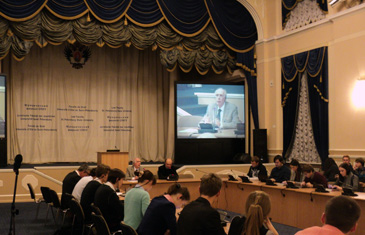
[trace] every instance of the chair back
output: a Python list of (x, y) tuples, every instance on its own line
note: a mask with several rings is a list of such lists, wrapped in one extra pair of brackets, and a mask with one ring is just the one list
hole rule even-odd
[(85, 216), (82, 208), (80, 204), (76, 199), (72, 199), (70, 202), (70, 210), (74, 215), (74, 219), (72, 229), (72, 234), (84, 234), (85, 222)]
[(126, 224), (122, 223), (121, 222), (121, 226), (122, 234), (125, 235), (138, 235), (135, 229), (132, 227)]
[(97, 207), (93, 202), (91, 205), (92, 212), (96, 214), (97, 215), (102, 215), (102, 213), (99, 207)]
[(59, 198), (57, 194), (54, 190), (50, 189), (49, 192), (53, 205), (53, 207), (57, 208), (57, 209), (61, 207)]
[(40, 187), (42, 195), (44, 199), (47, 204), (51, 204), (52, 202), (52, 198), (50, 193), (50, 189), (51, 188), (42, 186)]
[(35, 201), (36, 201), (34, 190), (31, 184), (29, 183), (27, 183), (28, 188), (30, 193), (31, 198)]
[(92, 220), (94, 225), (97, 232), (97, 234), (109, 235), (111, 234), (108, 226), (103, 216), (101, 215), (97, 215), (93, 212), (91, 216), (92, 216)]

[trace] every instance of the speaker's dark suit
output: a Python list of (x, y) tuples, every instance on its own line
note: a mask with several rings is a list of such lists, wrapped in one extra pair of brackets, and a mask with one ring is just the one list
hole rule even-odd
[(211, 207), (209, 201), (201, 197), (198, 198), (198, 199), (188, 204), (182, 211), (178, 221), (178, 235), (226, 235), (220, 221), (220, 216), (217, 210)]

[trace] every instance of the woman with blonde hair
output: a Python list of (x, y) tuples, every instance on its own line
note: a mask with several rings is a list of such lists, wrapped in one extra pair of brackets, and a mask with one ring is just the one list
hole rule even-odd
[(268, 194), (262, 191), (255, 191), (250, 193), (246, 201), (246, 209), (245, 207), (246, 216), (237, 217), (232, 220), (231, 226), (229, 231), (229, 235), (278, 235), (278, 233), (272, 224), (268, 216), (270, 212), (271, 208), (271, 203), (270, 198)]

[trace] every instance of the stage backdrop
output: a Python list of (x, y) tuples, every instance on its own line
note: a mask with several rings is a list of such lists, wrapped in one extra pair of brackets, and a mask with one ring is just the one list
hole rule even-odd
[(92, 47), (92, 54), (91, 58), (82, 69), (74, 69), (63, 55), (64, 44), (60, 46), (48, 46), (42, 49), (35, 46), (23, 61), (18, 62), (8, 56), (4, 61), (4, 70), (9, 76), (9, 91), (8, 108), (9, 126), (8, 145), (9, 153), (8, 158), (11, 162), (16, 154), (21, 153), (26, 163), (96, 161), (97, 152), (116, 148), (130, 153), (130, 158), (139, 157), (145, 160), (162, 161), (165, 156), (173, 156), (174, 127), (173, 116), (173, 86), (176, 73), (169, 73), (161, 65), (158, 51), (154, 52), (150, 50), (140, 51), (134, 48), (126, 48)]

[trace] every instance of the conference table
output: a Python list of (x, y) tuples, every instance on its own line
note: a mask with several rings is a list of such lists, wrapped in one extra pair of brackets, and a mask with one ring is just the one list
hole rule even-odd
[[(325, 205), (328, 200), (335, 196), (341, 195), (340, 191), (331, 191), (324, 193), (315, 192), (314, 188), (307, 188), (291, 189), (281, 184), (274, 186), (270, 186), (257, 180), (251, 179), (253, 183), (244, 183), (240, 181), (230, 181), (224, 180), (221, 193), (213, 207), (222, 209), (242, 214), (244, 215), (246, 198), (253, 191), (259, 190), (264, 191), (270, 195), (271, 201), (271, 209), (270, 216), (273, 222), (279, 223), (299, 228), (305, 228), (313, 226), (321, 226), (321, 216), (324, 211)], [(200, 179), (181, 179), (177, 181), (183, 187), (188, 187), (192, 201), (199, 197), (199, 191)], [(354, 234), (362, 234), (365, 229), (365, 193), (357, 192), (358, 196), (351, 198), (355, 199), (362, 209), (362, 214), (359, 220), (357, 230)], [(157, 182), (149, 192), (151, 198), (164, 194), (170, 185), (175, 183), (175, 181), (157, 180)], [(127, 190), (137, 183), (133, 182), (124, 181), (123, 190)]]

